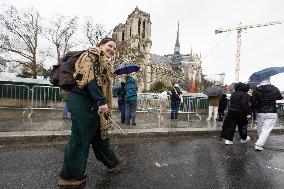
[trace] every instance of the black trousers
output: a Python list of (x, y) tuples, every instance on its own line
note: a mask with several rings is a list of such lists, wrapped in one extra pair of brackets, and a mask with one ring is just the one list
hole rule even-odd
[(248, 121), (247, 120), (246, 115), (244, 112), (234, 111), (230, 111), (229, 109), (227, 116), (226, 116), (224, 121), (223, 124), (220, 138), (222, 138), (228, 140), (233, 141), (234, 134), (236, 126), (238, 126), (238, 128), (239, 134), (241, 139), (245, 140), (247, 137), (247, 125)]

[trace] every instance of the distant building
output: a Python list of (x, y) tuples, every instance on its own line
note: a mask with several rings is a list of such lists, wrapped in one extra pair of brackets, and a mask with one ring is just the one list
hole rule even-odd
[[(112, 37), (116, 39), (118, 46), (118, 51), (117, 56), (125, 60), (133, 60), (133, 57), (137, 57), (140, 56), (140, 59), (135, 61), (142, 67), (137, 74), (137, 78), (139, 89), (138, 91), (149, 90), (154, 83), (158, 81), (161, 81), (168, 85), (172, 85), (176, 82), (185, 85), (193, 80), (201, 80), (202, 69), (201, 68), (201, 55), (193, 54), (191, 49), (190, 54), (184, 55), (180, 53), (179, 32), (179, 22), (178, 25), (177, 36), (173, 54), (168, 54), (163, 56), (155, 54), (151, 54), (150, 52), (152, 44), (151, 35), (151, 25), (150, 14), (143, 12), (136, 7), (135, 9), (128, 17), (125, 24), (119, 24), (114, 28)], [(124, 51), (119, 51), (119, 50), (124, 47)], [(134, 49), (132, 51), (128, 49)]]

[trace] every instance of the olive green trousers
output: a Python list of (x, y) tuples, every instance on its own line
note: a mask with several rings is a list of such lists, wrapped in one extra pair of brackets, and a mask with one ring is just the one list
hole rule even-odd
[(109, 168), (112, 168), (116, 166), (118, 162), (117, 158), (110, 144), (108, 139), (104, 140), (101, 139), (99, 124), (99, 116), (97, 112), (98, 108), (94, 100), (83, 96), (74, 94), (70, 94), (66, 101), (68, 109), (71, 114), (72, 123), (71, 130), (71, 134), (67, 145), (65, 150), (64, 161), (62, 169), (60, 175), (61, 178), (66, 179), (74, 179), (79, 180), (83, 179), (86, 167), (89, 152), (90, 144), (92, 145), (92, 148), (96, 158)]

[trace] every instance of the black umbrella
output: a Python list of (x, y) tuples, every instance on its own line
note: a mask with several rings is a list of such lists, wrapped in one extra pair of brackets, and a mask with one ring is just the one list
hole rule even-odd
[(284, 66), (282, 67), (273, 67), (267, 68), (257, 72), (253, 73), (249, 78), (248, 84), (249, 83), (258, 83), (269, 78), (274, 75), (284, 72)]
[(222, 94), (223, 92), (222, 88), (218, 86), (210, 86), (212, 87), (208, 87), (205, 91), (204, 93), (208, 96), (218, 96)]
[(126, 61), (128, 62), (125, 62), (117, 66), (117, 68), (115, 70), (114, 74), (120, 75), (125, 74), (129, 74), (135, 72), (136, 72), (141, 68), (138, 65), (131, 61)]

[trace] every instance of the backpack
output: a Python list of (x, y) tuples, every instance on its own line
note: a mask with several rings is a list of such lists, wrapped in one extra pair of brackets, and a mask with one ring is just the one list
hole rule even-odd
[(50, 81), (54, 86), (58, 86), (63, 89), (67, 90), (71, 87), (76, 85), (76, 81), (73, 76), (73, 75), (75, 71), (75, 64), (76, 62), (79, 58), (85, 51), (86, 50), (82, 51), (70, 51), (68, 52), (60, 59), (59, 64), (55, 65), (52, 66), (50, 73)]

